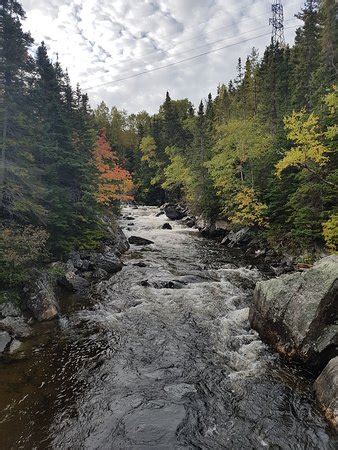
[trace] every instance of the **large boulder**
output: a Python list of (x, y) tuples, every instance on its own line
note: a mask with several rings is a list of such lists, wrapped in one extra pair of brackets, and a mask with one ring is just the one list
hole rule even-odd
[(5, 331), (0, 331), (0, 354), (4, 352), (10, 343), (11, 341), (11, 336)]
[(130, 247), (127, 239), (120, 226), (114, 221), (111, 218), (107, 217), (103, 219), (106, 232), (105, 242), (111, 247), (113, 253), (120, 255), (126, 252)]
[(58, 315), (58, 307), (56, 298), (55, 293), (55, 282), (53, 278), (46, 272), (40, 273), (32, 284), (27, 300), (27, 307), (38, 321), (50, 320), (56, 318)]
[(88, 280), (85, 277), (78, 274), (73, 270), (67, 270), (65, 274), (61, 277), (58, 280), (59, 285), (67, 290), (71, 292), (80, 292), (85, 290), (89, 288), (90, 284)]
[(90, 260), (92, 264), (92, 266), (96, 269), (102, 269), (108, 273), (108, 274), (112, 274), (116, 273), (122, 269), (123, 265), (121, 261), (114, 253), (110, 252), (106, 253), (100, 254), (102, 253), (93, 254)]
[(172, 230), (172, 226), (168, 223), (164, 223), (161, 228), (164, 229)]
[(338, 286), (338, 256), (330, 256), (322, 259), (311, 268), (306, 271), (283, 275), (278, 278), (258, 282), (255, 287), (253, 302), (250, 308), (249, 320), (252, 327), (260, 334), (261, 338), (279, 352), (289, 357), (314, 365), (323, 366), (335, 354), (337, 343), (337, 325), (336, 321), (338, 306), (338, 298), (337, 294)]
[(19, 307), (15, 304), (13, 302), (7, 301), (0, 304), (0, 316), (3, 317), (8, 317), (6, 316), (14, 317), (18, 317), (21, 315), (21, 311)]
[(114, 238), (111, 238), (112, 248), (113, 252), (117, 254), (122, 254), (129, 250), (130, 246), (126, 237), (121, 228), (117, 225), (116, 225), (115, 229)]
[(316, 380), (314, 384), (314, 388), (316, 396), (320, 406), (324, 413), (327, 419), (334, 427), (334, 428), (338, 429), (338, 356), (332, 359), (331, 359), (322, 372)]
[(164, 205), (163, 209), (167, 217), (172, 220), (178, 220), (184, 218), (186, 215), (186, 210), (182, 207), (180, 205), (174, 204), (168, 204)]
[(32, 331), (31, 327), (27, 323), (24, 317), (16, 317), (8, 316), (0, 320), (0, 330), (5, 331), (11, 335), (11, 336), (15, 336), (21, 338), (25, 338), (31, 335)]
[(195, 219), (189, 216), (188, 216), (183, 219), (183, 223), (188, 227), (191, 228), (195, 226), (196, 224), (196, 223)]
[(153, 244), (153, 241), (149, 240), (148, 239), (136, 236), (132, 236), (128, 238), (129, 242), (129, 243), (138, 246), (140, 246)]

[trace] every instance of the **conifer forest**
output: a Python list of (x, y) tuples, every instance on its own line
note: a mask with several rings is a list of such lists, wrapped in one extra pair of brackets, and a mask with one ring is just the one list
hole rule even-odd
[[(52, 56), (47, 42), (36, 42), (25, 26), (26, 14), (19, 0), (0, 0), (0, 382), (4, 389), (0, 405), (4, 412), (0, 427), (0, 448), (145, 448), (247, 449), (252, 448), (335, 448), (333, 430), (337, 425), (337, 406), (331, 406), (338, 392), (337, 379), (337, 289), (338, 247), (337, 54), (336, 4), (334, 0), (303, 0), (292, 45), (267, 38), (264, 51), (253, 46), (249, 54), (239, 54), (230, 81), (220, 71), (218, 84), (195, 105), (189, 98), (174, 98), (169, 85), (157, 112), (131, 112), (102, 100), (92, 102), (91, 91), (71, 79), (61, 58)], [(277, 362), (271, 351), (288, 358), (288, 363)], [(35, 352), (37, 348), (49, 361), (48, 368)], [(48, 385), (47, 394), (37, 390), (40, 383)], [(50, 386), (46, 380), (51, 372), (57, 374)], [(313, 384), (320, 406), (314, 406)], [(335, 383), (319, 377), (330, 377), (335, 370)], [(27, 415), (35, 417), (29, 430)], [(287, 291), (287, 309), (281, 304)], [(329, 385), (332, 392), (320, 395)], [(285, 406), (289, 419), (280, 412)], [(294, 370), (286, 365), (295, 360)], [(117, 89), (127, 89), (122, 81)], [(248, 241), (239, 241), (249, 233)]]

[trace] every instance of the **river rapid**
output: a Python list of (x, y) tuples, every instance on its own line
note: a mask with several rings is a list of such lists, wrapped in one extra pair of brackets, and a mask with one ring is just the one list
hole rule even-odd
[(155, 241), (151, 246), (132, 247), (123, 257), (124, 265), (122, 271), (97, 286), (95, 294), (87, 298), (72, 296), (64, 300), (60, 320), (49, 323), (36, 324), (34, 337), (22, 345), (17, 353), (0, 361), (0, 449), (216, 449), (330, 449), (335, 447), (334, 438), (316, 406), (311, 389), (311, 382), (282, 364), (277, 356), (272, 354), (248, 325), (248, 311), (255, 282), (265, 276), (243, 258), (212, 241), (200, 237), (197, 232), (172, 222), (173, 230), (162, 230), (161, 226), (166, 220), (164, 216), (156, 217), (157, 207), (127, 207), (122, 213), (135, 219), (122, 219), (121, 223), (127, 235), (136, 235)]

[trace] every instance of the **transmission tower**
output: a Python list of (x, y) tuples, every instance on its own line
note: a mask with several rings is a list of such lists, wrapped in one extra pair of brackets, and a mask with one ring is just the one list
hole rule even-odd
[(284, 26), (284, 21), (283, 6), (280, 0), (273, 0), (271, 7), (272, 12), (272, 16), (269, 20), (270, 25), (272, 25), (272, 34), (271, 38), (272, 44), (277, 45), (277, 44), (281, 47), (285, 47)]

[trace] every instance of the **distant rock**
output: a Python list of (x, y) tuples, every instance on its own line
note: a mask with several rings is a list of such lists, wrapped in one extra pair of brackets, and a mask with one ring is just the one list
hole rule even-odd
[(161, 211), (159, 212), (154, 216), (159, 217), (164, 214), (164, 211)]
[(314, 384), (314, 388), (317, 399), (320, 406), (324, 413), (327, 420), (332, 424), (335, 429), (338, 429), (338, 356), (332, 359), (331, 359), (322, 372), (316, 380)]
[(10, 344), (11, 340), (11, 336), (5, 331), (0, 331), (0, 353), (3, 353), (6, 349), (9, 344)]
[(89, 281), (83, 276), (77, 274), (75, 271), (69, 270), (58, 281), (60, 286), (61, 286), (71, 292), (76, 292), (83, 291), (89, 287), (90, 285)]
[(21, 311), (20, 308), (13, 303), (9, 301), (6, 301), (8, 302), (0, 303), (0, 316), (5, 317), (9, 316), (13, 317), (17, 317), (21, 315)]
[(236, 232), (235, 231), (231, 231), (225, 236), (221, 242), (222, 245), (226, 245), (229, 247), (239, 247), (248, 244), (252, 238), (252, 233), (251, 233), (249, 228), (247, 227), (243, 228)]
[(141, 246), (153, 244), (154, 242), (145, 238), (140, 237), (136, 236), (130, 236), (128, 240), (130, 244), (136, 245), (137, 246)]
[(102, 280), (108, 278), (109, 275), (108, 272), (101, 268), (97, 268), (93, 273), (93, 279), (98, 280)]
[(125, 219), (128, 220), (135, 220), (135, 217), (131, 216), (126, 216)]
[(14, 317), (8, 316), (1, 320), (0, 321), (0, 330), (8, 332), (11, 336), (16, 336), (20, 338), (25, 338), (31, 335), (32, 331), (31, 327), (27, 324), (27, 322), (24, 317)]
[(111, 247), (111, 251), (117, 255), (120, 255), (126, 252), (130, 247), (127, 239), (121, 228), (111, 217), (108, 216), (101, 219), (103, 223), (106, 234), (105, 239), (104, 237), (104, 242)]
[(168, 223), (164, 223), (161, 228), (164, 229), (172, 230), (172, 226)]
[(180, 205), (174, 204), (165, 204), (163, 207), (163, 209), (168, 218), (172, 220), (178, 220), (184, 218), (186, 215), (186, 210), (182, 207)]
[(37, 276), (36, 280), (32, 283), (29, 294), (27, 300), (27, 307), (32, 313), (35, 318), (39, 321), (50, 320), (56, 318), (58, 315), (58, 307), (56, 298), (55, 293), (55, 282), (53, 278), (46, 272), (42, 272)]
[(122, 269), (123, 265), (121, 261), (114, 253), (110, 252), (111, 253), (107, 253), (99, 254), (101, 253), (94, 254), (96, 253), (93, 254), (90, 260), (92, 265), (95, 269), (99, 268), (105, 270), (107, 273), (112, 274), (116, 273)]
[(142, 268), (147, 267), (147, 264), (144, 262), (140, 261), (140, 262), (135, 263), (132, 265), (137, 266)]
[(194, 219), (190, 217), (187, 217), (183, 219), (183, 223), (188, 227), (191, 228), (195, 226), (196, 224), (195, 220)]
[(338, 306), (338, 256), (333, 255), (322, 259), (311, 268), (303, 272), (298, 272), (281, 276), (277, 278), (259, 282), (256, 285), (253, 302), (250, 308), (249, 320), (252, 327), (260, 334), (261, 338), (279, 352), (291, 358), (297, 359), (311, 365), (323, 366), (333, 355), (334, 349), (337, 344), (337, 327), (335, 323)]
[(13, 339), (10, 344), (10, 346), (8, 352), (10, 354), (12, 354), (18, 351), (20, 348), (22, 344), (21, 341), (17, 340), (18, 339)]
[(186, 282), (178, 280), (167, 280), (149, 281), (147, 278), (146, 280), (142, 280), (140, 283), (141, 286), (148, 287), (153, 287), (156, 289), (180, 289), (184, 288), (187, 284)]

